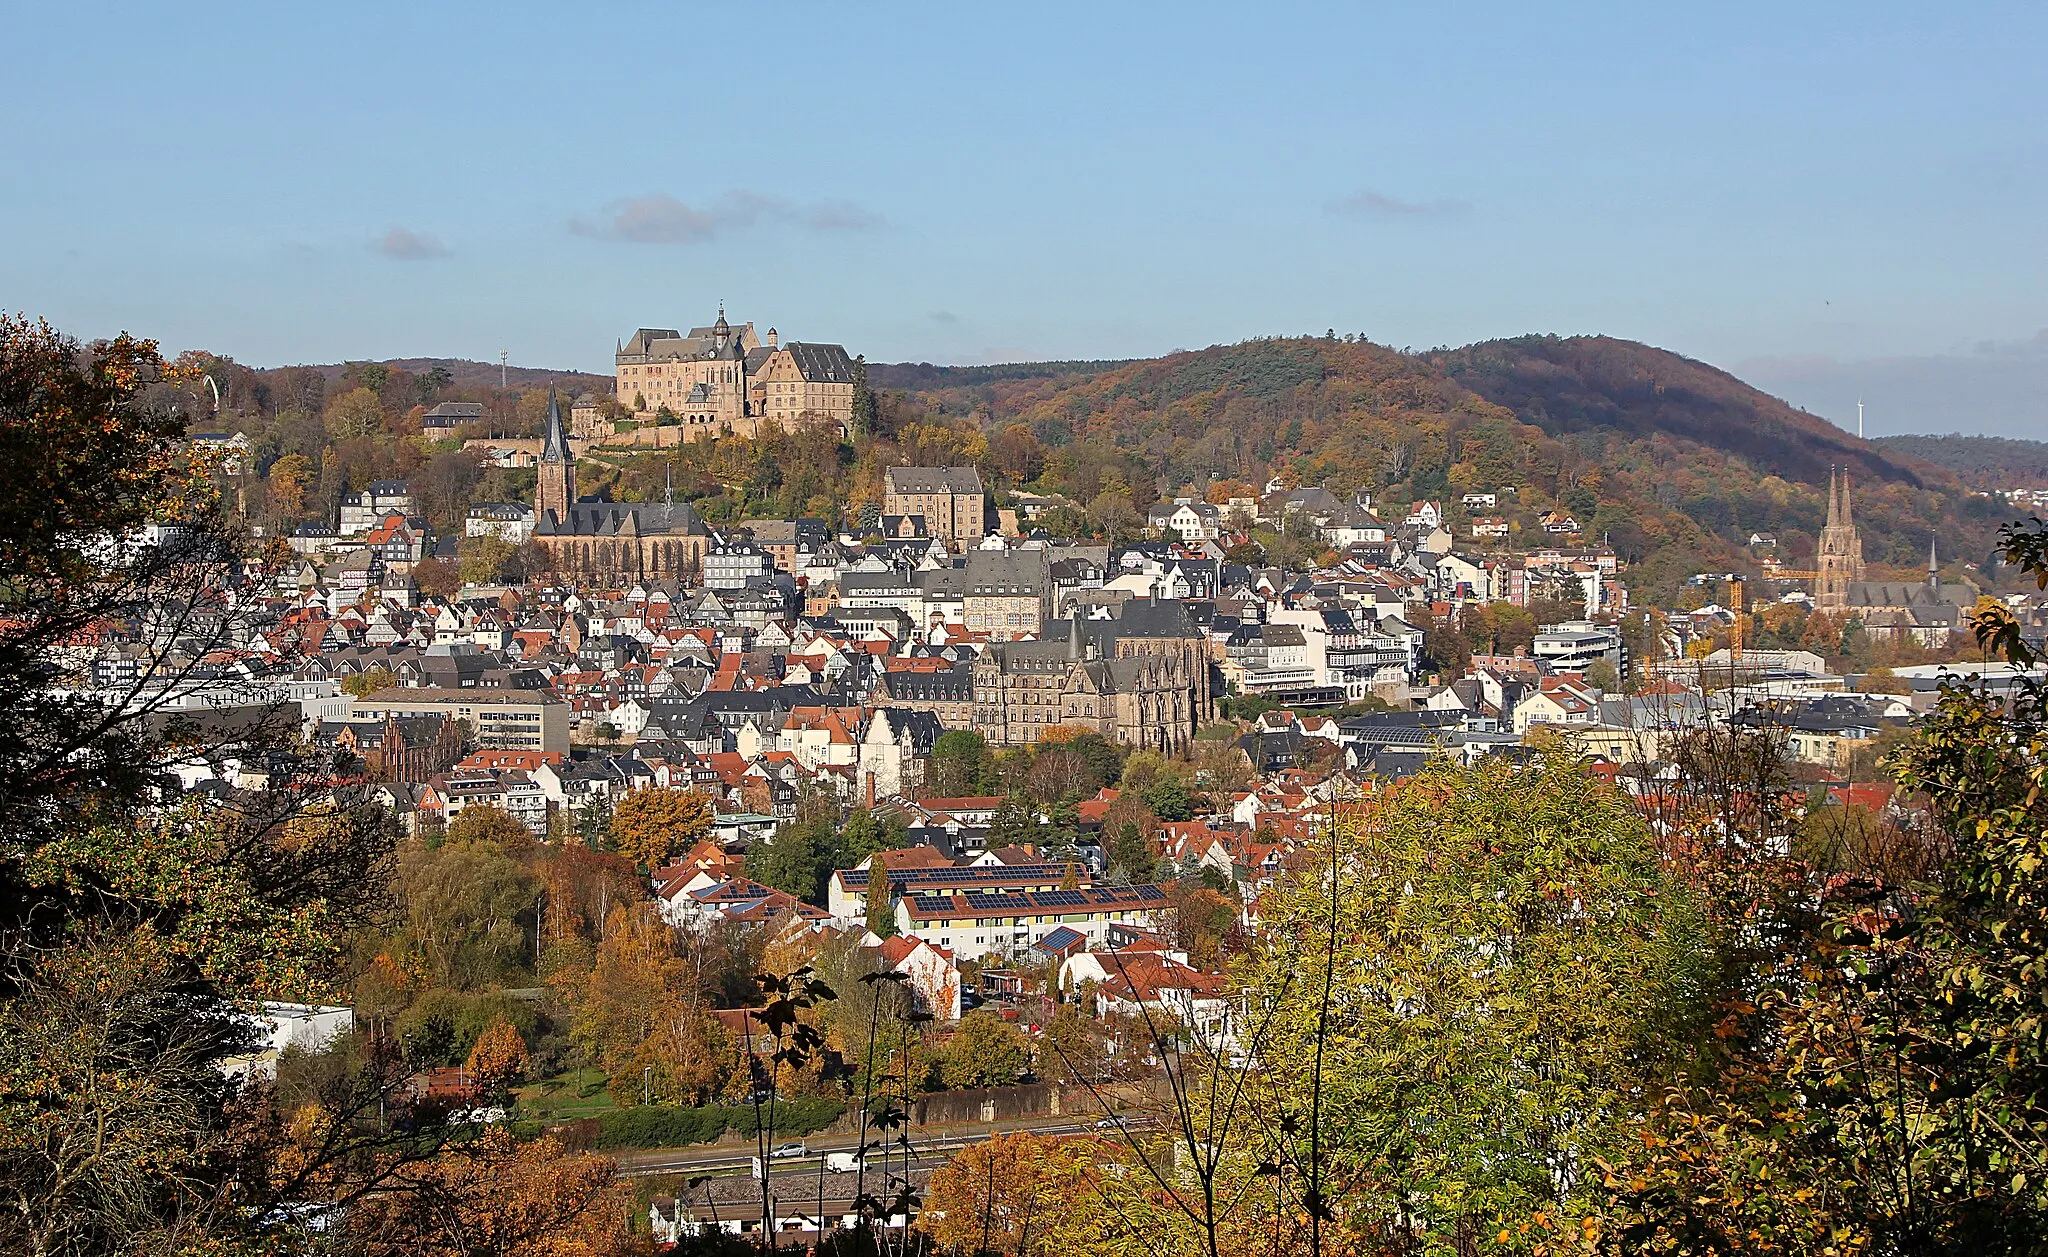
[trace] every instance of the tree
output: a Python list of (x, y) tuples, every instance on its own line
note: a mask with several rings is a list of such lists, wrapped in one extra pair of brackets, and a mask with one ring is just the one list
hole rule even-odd
[(462, 581), (469, 584), (488, 585), (504, 580), (517, 550), (514, 544), (500, 537), (486, 535), (462, 540), (458, 548), (458, 563)]
[(1093, 792), (1101, 783), (1088, 758), (1062, 745), (1039, 750), (1026, 777), (1026, 784), (1032, 798), (1042, 805), (1051, 806), (1063, 798), (1082, 796)]
[(570, 1154), (553, 1135), (519, 1143), (507, 1128), (497, 1125), (469, 1144), (393, 1176), (385, 1189), (350, 1209), (340, 1238), (350, 1251), (373, 1257), (590, 1257), (631, 1252), (633, 1195), (630, 1185), (617, 1177), (615, 1162), (596, 1154)]
[(817, 900), (832, 866), (831, 849), (833, 834), (830, 819), (822, 816), (800, 819), (779, 827), (772, 839), (749, 850), (746, 864), (748, 877), (807, 901)]
[(568, 993), (575, 1009), (570, 1036), (607, 1076), (612, 1096), (621, 1104), (638, 1103), (644, 1093), (659, 1103), (701, 1104), (723, 1085), (729, 1068), (722, 1035), (694, 980), (694, 962), (681, 950), (675, 930), (661, 919), (651, 903), (615, 907), (588, 973)]
[(866, 905), (866, 924), (869, 931), (879, 938), (885, 939), (895, 936), (898, 932), (896, 908), (888, 876), (888, 868), (884, 854), (876, 853), (871, 859), (868, 870)]
[(983, 787), (989, 759), (986, 743), (979, 733), (963, 730), (952, 730), (940, 735), (935, 741), (927, 763), (926, 782), (928, 792), (933, 796), (947, 798), (976, 796)]
[(1131, 882), (1147, 882), (1153, 875), (1157, 862), (1153, 844), (1137, 820), (1125, 820), (1104, 825), (1108, 835), (1104, 852), (1110, 872)]
[[(197, 798), (169, 807), (158, 784), (175, 763), (222, 753), (204, 729), (165, 711), (153, 687), (176, 694), (191, 665), (250, 629), (232, 587), (242, 556), (222, 512), (211, 453), (185, 447), (186, 424), (209, 412), (191, 396), (192, 374), (162, 361), (153, 344), (125, 336), (85, 347), (45, 326), (0, 315), (0, 695), (10, 715), (0, 730), (0, 1123), (0, 1250), (81, 1253), (239, 1243), (276, 1204), (276, 1188), (221, 1065), (255, 1047), (249, 1025), (230, 1010), (259, 998), (321, 998), (351, 932), (376, 910), (393, 831), (374, 809), (336, 805), (322, 822), (286, 832), (301, 803), (287, 774), (222, 808)], [(129, 622), (144, 607), (161, 649), (145, 645), (148, 687), (106, 695), (82, 687), (60, 648), (94, 623)], [(284, 744), (283, 732), (256, 721), (233, 731), (242, 755)], [(148, 522), (172, 526), (159, 544), (133, 543)], [(344, 1162), (362, 1147), (345, 1130), (337, 1146)]]
[(435, 597), (446, 598), (455, 594), (461, 587), (462, 579), (456, 566), (439, 557), (430, 556), (415, 563), (411, 570), (411, 576), (421, 592)]
[(341, 688), (346, 693), (359, 698), (396, 685), (396, 677), (388, 668), (376, 667), (363, 672), (354, 673), (342, 680)]
[(526, 956), (529, 934), (519, 918), (534, 911), (540, 884), (494, 842), (481, 840), (448, 844), (435, 849), (414, 847), (401, 854), (399, 883), (409, 935), (417, 942), (438, 984), (469, 987), (500, 978), (517, 967)]
[(1121, 1229), (1099, 1202), (1091, 1174), (1116, 1161), (1113, 1150), (1094, 1139), (1058, 1139), (1026, 1132), (996, 1136), (965, 1148), (932, 1174), (917, 1227), (946, 1251), (992, 1255), (1088, 1254), (1105, 1251)]
[(1626, 1118), (1645, 1091), (1677, 1076), (1699, 1029), (1700, 917), (1696, 899), (1662, 869), (1648, 825), (1626, 799), (1567, 762), (1521, 768), (1492, 762), (1476, 769), (1434, 766), (1373, 803), (1341, 813), (1332, 836), (1307, 848), (1304, 874), (1273, 896), (1255, 965), (1257, 986), (1278, 1008), (1265, 1061), (1287, 1111), (1305, 1116), (1301, 1134), (1283, 1149), (1314, 1211), (1343, 1182), (1342, 1226), (1426, 1249), (1541, 1215), (1591, 1211), (1603, 1159), (1621, 1156), (1633, 1140)]
[(1144, 801), (1154, 815), (1161, 821), (1176, 822), (1186, 821), (1192, 818), (1194, 809), (1192, 798), (1185, 785), (1176, 778), (1164, 777), (1155, 782), (1142, 793)]
[(615, 805), (609, 825), (614, 849), (650, 870), (661, 867), (680, 852), (686, 851), (710, 834), (713, 821), (711, 801), (699, 792), (670, 787), (654, 787), (631, 791)]
[(507, 851), (517, 851), (531, 846), (534, 840), (531, 832), (502, 808), (491, 805), (471, 805), (463, 808), (447, 828), (443, 841), (448, 843), (487, 842)]
[[(1762, 1252), (1843, 1251), (1938, 1253), (2037, 1251), (2048, 1221), (2048, 1055), (2039, 1011), (2048, 1001), (2048, 790), (2048, 687), (2028, 679), (2008, 696), (1974, 685), (1947, 686), (1930, 718), (1889, 760), (1898, 783), (1926, 800), (1933, 826), (1916, 834), (1832, 805), (1805, 819), (1796, 850), (1818, 864), (1778, 863), (1792, 911), (1745, 913), (1744, 936), (1784, 940), (1734, 976), (1757, 1025), (1730, 1015), (1717, 1030), (1731, 1045), (1704, 1086), (1671, 1089), (1645, 1131), (1642, 1155), (1613, 1173), (1610, 1216), (1618, 1247), (1673, 1253), (1724, 1251), (1737, 1242)], [(2003, 605), (1981, 606), (1973, 619), (1981, 644), (2021, 664), (2032, 654)], [(2048, 583), (2039, 521), (2004, 533), (2006, 559)], [(1754, 847), (1759, 826), (1721, 826)]]
[(484, 1095), (499, 1097), (524, 1076), (531, 1065), (526, 1043), (515, 1026), (508, 1020), (501, 1017), (494, 1021), (476, 1041), (466, 1059), (464, 1068), (474, 1086)]
[(1022, 1032), (990, 1011), (977, 1009), (963, 1018), (958, 1028), (946, 1042), (941, 1055), (941, 1074), (948, 1088), (962, 1088), (1012, 1085), (1029, 1068), (1030, 1051)]
[(315, 478), (311, 461), (304, 454), (292, 453), (281, 457), (271, 464), (268, 474), (268, 501), (274, 518), (283, 524), (299, 519), (305, 509), (307, 493)]
[(338, 442), (366, 438), (380, 431), (384, 423), (384, 412), (377, 395), (366, 387), (358, 387), (336, 399), (330, 405), (326, 414), (326, 423), (329, 434)]
[(840, 842), (840, 855), (853, 864), (878, 852), (893, 848), (903, 840), (906, 830), (901, 818), (893, 815), (885, 819), (876, 816), (867, 808), (855, 808), (847, 815)]

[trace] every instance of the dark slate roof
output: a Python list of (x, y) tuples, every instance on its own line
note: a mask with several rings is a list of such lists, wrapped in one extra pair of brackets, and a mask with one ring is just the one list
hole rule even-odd
[(687, 503), (625, 503), (594, 501), (579, 501), (568, 508), (566, 519), (558, 519), (551, 510), (538, 521), (535, 531), (539, 536), (633, 536), (668, 535), (709, 536), (710, 530), (694, 507)]
[(982, 493), (983, 486), (977, 469), (971, 466), (963, 467), (891, 467), (886, 470), (887, 485), (890, 490), (901, 493)]
[[(851, 383), (853, 375), (853, 361), (842, 346), (833, 344), (791, 342), (781, 347), (790, 354), (795, 365), (806, 381), (820, 382)], [(979, 491), (978, 482), (975, 489), (962, 491)]]

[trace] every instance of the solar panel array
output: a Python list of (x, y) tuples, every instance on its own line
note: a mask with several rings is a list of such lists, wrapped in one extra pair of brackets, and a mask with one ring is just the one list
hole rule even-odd
[[(911, 868), (888, 870), (891, 886), (914, 887), (920, 884), (948, 883), (969, 887), (976, 883), (1017, 882), (1056, 882), (1065, 876), (1066, 865), (1052, 863), (1038, 863), (1003, 866)], [(844, 883), (850, 889), (865, 888), (870, 870), (843, 870)]]
[(1166, 893), (1157, 886), (1139, 885), (1076, 890), (1000, 893), (969, 891), (958, 894), (922, 894), (909, 897), (914, 910), (928, 915), (941, 916), (951, 913), (1006, 917), (1034, 914), (1059, 914), (1081, 909), (1112, 910), (1140, 903), (1148, 904), (1166, 901)]

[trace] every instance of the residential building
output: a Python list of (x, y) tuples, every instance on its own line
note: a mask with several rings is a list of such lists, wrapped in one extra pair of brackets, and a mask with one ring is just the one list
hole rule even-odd
[(989, 894), (978, 892), (903, 896), (898, 902), (898, 926), (900, 933), (917, 936), (949, 951), (959, 961), (978, 960), (986, 956), (1020, 956), (1053, 931), (1065, 925), (1085, 935), (1094, 948), (1104, 945), (1112, 923), (1150, 927), (1169, 904), (1165, 892), (1154, 884), (1029, 892)]

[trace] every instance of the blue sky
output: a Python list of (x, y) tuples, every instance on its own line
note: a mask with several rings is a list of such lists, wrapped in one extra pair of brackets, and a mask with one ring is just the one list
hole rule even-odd
[[(1417, 348), (1531, 331), (1602, 332), (1645, 340), (1761, 377), (1834, 416), (1869, 364), (2031, 362), (2020, 378), (2048, 383), (2048, 105), (2041, 94), (2048, 6), (1728, 5), (1468, 6), (788, 4), (776, 6), (466, 4), (6, 6), (0, 9), (0, 302), (90, 336), (126, 328), (258, 364), (443, 354), (599, 370), (631, 328), (704, 322), (716, 308), (887, 361), (1143, 356), (1262, 334), (1336, 329)], [(2013, 396), (1905, 419), (1872, 397), (1872, 431), (1953, 426), (2030, 435), (2042, 391), (2024, 383)]]

